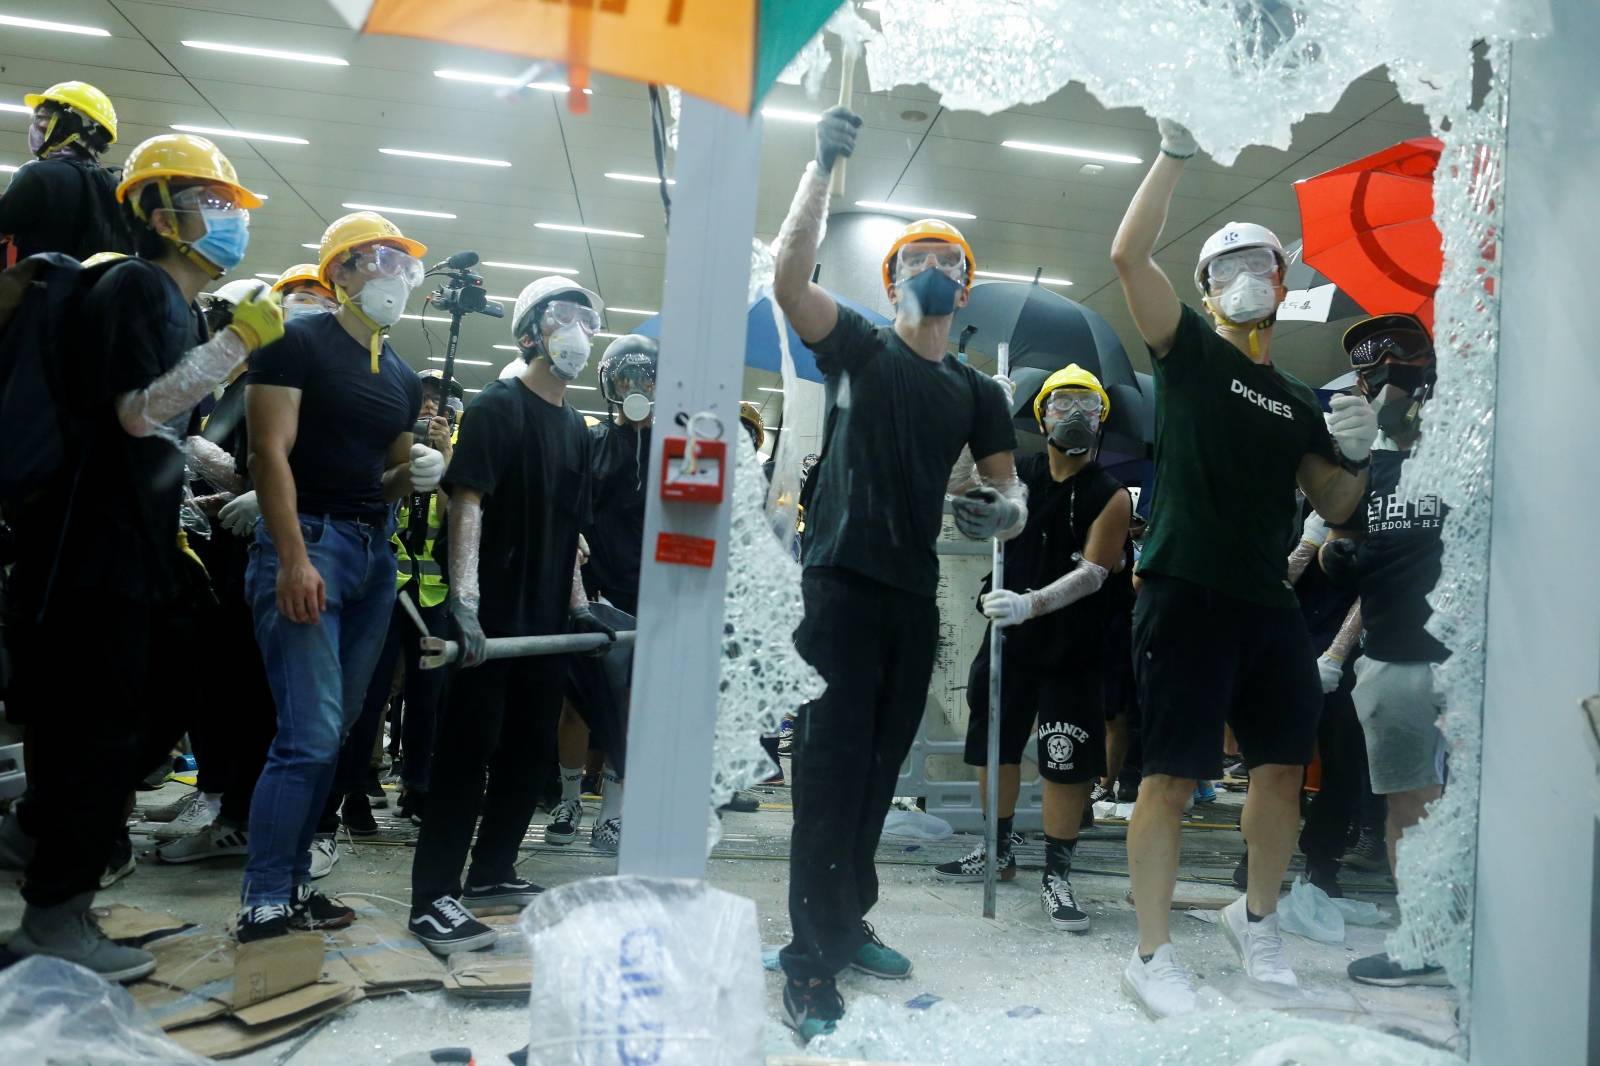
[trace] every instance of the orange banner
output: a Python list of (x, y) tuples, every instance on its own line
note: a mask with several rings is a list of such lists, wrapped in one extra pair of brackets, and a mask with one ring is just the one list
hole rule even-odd
[(363, 31), (427, 39), (565, 63), (573, 70), (573, 81), (583, 84), (586, 69), (644, 82), (670, 84), (744, 114), (750, 112), (757, 44), (757, 0), (375, 0)]

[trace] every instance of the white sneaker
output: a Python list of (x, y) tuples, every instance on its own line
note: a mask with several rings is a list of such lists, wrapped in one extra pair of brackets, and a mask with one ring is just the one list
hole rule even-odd
[(336, 839), (331, 835), (319, 835), (314, 837), (311, 849), (310, 877), (314, 880), (319, 879), (330, 873), (339, 860), (340, 854)]
[(220, 812), (220, 797), (213, 801), (197, 791), (190, 796), (191, 800), (175, 818), (155, 830), (152, 835), (155, 840), (163, 842), (173, 841), (198, 834), (213, 825)]
[(217, 825), (212, 825), (195, 834), (166, 844), (156, 850), (157, 860), (163, 863), (175, 864), (248, 854), (248, 838), (246, 829)]
[(1171, 943), (1160, 945), (1148, 963), (1142, 960), (1136, 946), (1132, 957), (1123, 973), (1121, 982), (1123, 991), (1151, 1017), (1157, 1019), (1192, 1013), (1198, 1008), (1194, 983), (1188, 972), (1177, 963)]
[(1251, 979), (1297, 989), (1297, 978), (1284, 954), (1284, 946), (1277, 913), (1271, 914), (1254, 923), (1248, 921), (1245, 896), (1241, 896), (1221, 911), (1221, 925), (1229, 941), (1239, 955), (1246, 975)]

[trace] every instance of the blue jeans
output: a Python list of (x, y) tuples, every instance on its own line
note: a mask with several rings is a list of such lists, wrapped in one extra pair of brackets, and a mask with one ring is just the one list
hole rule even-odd
[(251, 800), (248, 856), (242, 898), (247, 906), (289, 903), (292, 887), (308, 882), (312, 836), (332, 783), (341, 742), (361, 712), (364, 694), (383, 644), (394, 603), (396, 563), (385, 526), (300, 514), (299, 521), (309, 560), (325, 582), (326, 608), (316, 623), (305, 625), (289, 621), (277, 609), (276, 592), (279, 558), (264, 521), (258, 522), (246, 575), (246, 589), (254, 617), (255, 631), (277, 710), (277, 733)]

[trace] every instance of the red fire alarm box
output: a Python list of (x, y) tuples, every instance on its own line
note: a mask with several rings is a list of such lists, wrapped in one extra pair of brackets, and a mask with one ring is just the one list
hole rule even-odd
[(700, 438), (693, 439), (694, 454), (686, 464), (685, 457), (690, 441), (683, 437), (667, 437), (663, 443), (663, 467), (660, 493), (664, 500), (717, 505), (724, 498), (727, 449), (723, 441)]

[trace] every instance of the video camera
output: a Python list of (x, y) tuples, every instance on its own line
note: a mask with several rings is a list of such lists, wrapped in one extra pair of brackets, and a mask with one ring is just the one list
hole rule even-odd
[(465, 251), (453, 256), (429, 269), (429, 275), (442, 274), (448, 279), (429, 296), (429, 303), (437, 309), (456, 315), (479, 313), (490, 317), (503, 318), (506, 312), (499, 304), (489, 301), (484, 286), (484, 278), (467, 269), (480, 261), (477, 252)]

